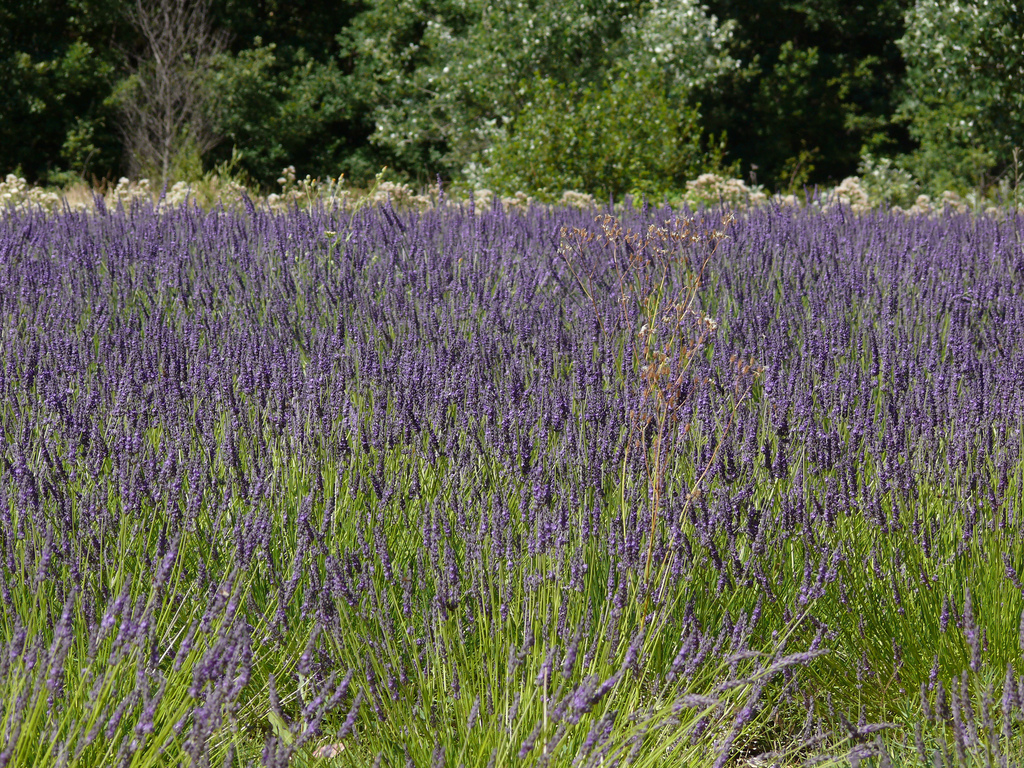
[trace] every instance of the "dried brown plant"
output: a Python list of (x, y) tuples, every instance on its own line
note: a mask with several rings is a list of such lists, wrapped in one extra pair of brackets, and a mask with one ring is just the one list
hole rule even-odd
[(181, 164), (193, 156), (193, 162), (219, 142), (213, 126), (214, 98), (205, 78), (210, 61), (226, 48), (226, 36), (212, 26), (208, 0), (137, 0), (127, 11), (127, 16), (142, 41), (142, 51), (129, 56), (132, 63), (132, 76), (119, 94), (122, 122), (121, 126), (133, 178), (149, 176), (163, 183), (172, 181)]
[(719, 227), (709, 227), (697, 218), (677, 216), (643, 230), (629, 230), (610, 214), (597, 217), (598, 232), (577, 228), (562, 231), (561, 255), (593, 307), (602, 331), (609, 320), (601, 316), (593, 272), (583, 272), (585, 250), (596, 244), (610, 249), (616, 269), (617, 301), (623, 327), (639, 324), (631, 366), (643, 389), (639, 408), (631, 412), (631, 436), (622, 468), (621, 503), (625, 508), (625, 472), (630, 450), (643, 451), (650, 507), (650, 532), (644, 574), (645, 585), (650, 586), (654, 544), (663, 510), (667, 475), (673, 451), (692, 429), (697, 415), (686, 408), (704, 385), (715, 385), (718, 395), (714, 422), (719, 426), (716, 443), (707, 462), (695, 470), (695, 480), (686, 490), (681, 518), (697, 498), (742, 405), (763, 369), (753, 361), (732, 357), (729, 388), (716, 381), (698, 380), (694, 363), (710, 350), (718, 325), (701, 310), (700, 295), (708, 265), (733, 218), (726, 214)]

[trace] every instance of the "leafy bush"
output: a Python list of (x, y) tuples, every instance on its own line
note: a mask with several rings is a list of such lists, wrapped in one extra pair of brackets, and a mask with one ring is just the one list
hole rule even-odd
[[(456, 179), (471, 162), (486, 163), (486, 153), (495, 141), (502, 141), (505, 126), (518, 119), (527, 103), (539, 107), (527, 90), (562, 85), (571, 90), (600, 91), (635, 69), (661, 71), (674, 95), (708, 81), (735, 64), (723, 51), (732, 25), (720, 23), (693, 0), (647, 0), (636, 4), (615, 0), (595, 0), (581, 5), (552, 0), (514, 6), (473, 0), (459, 3), (374, 3), (345, 33), (349, 49), (356, 57), (356, 77), (366, 84), (376, 128), (370, 140), (393, 154), (401, 167), (422, 173), (424, 169), (437, 169)], [(540, 116), (526, 116), (526, 123), (536, 122)], [(597, 192), (598, 186), (580, 191)]]
[(833, 1), (795, 3), (788, 0), (708, 0), (709, 11), (736, 24), (727, 51), (742, 65), (694, 94), (702, 104), (704, 130), (728, 134), (727, 160), (742, 162), (742, 177), (769, 186), (774, 192), (803, 194), (805, 187), (832, 186), (854, 173), (864, 149), (876, 154), (898, 154), (912, 147), (905, 128), (890, 121), (898, 101), (904, 63), (893, 41), (903, 33), (903, 17), (909, 0), (893, 0), (856, 4)]
[(734, 178), (725, 178), (715, 173), (705, 173), (694, 179), (686, 182), (686, 191), (682, 201), (693, 207), (703, 206), (708, 207), (724, 206), (744, 208), (764, 204), (769, 200), (762, 187), (750, 186), (740, 179)]
[(257, 37), (249, 48), (217, 59), (209, 75), (212, 87), (219, 95), (214, 124), (227, 141), (222, 149), (211, 154), (211, 159), (223, 162), (234, 156), (238, 166), (263, 190), (272, 189), (282, 167), (293, 164), (316, 171), (321, 177), (342, 175), (361, 184), (371, 179), (383, 162), (379, 153), (365, 142), (372, 127), (362, 116), (369, 114), (356, 80), (345, 75), (336, 60), (317, 61), (302, 51), (285, 51)]
[(559, 84), (550, 78), (537, 78), (526, 86), (525, 106), (510, 127), (487, 154), (487, 165), (482, 174), (484, 183), (506, 193), (525, 190), (543, 200), (555, 200), (566, 190), (586, 190), (601, 196), (645, 195), (657, 199), (680, 191), (686, 180), (719, 163), (720, 156), (702, 147), (698, 110), (672, 97), (663, 80), (649, 70), (618, 68), (608, 82), (600, 86)]
[(873, 203), (878, 204), (906, 206), (911, 205), (919, 193), (921, 186), (911, 173), (903, 168), (891, 158), (886, 157), (878, 158), (868, 153), (863, 153), (858, 170), (858, 175), (865, 190)]
[(1024, 21), (1019, 4), (1010, 0), (968, 0), (952, 3), (929, 0), (918, 0), (906, 14), (906, 34), (897, 41), (907, 62), (906, 95), (897, 111), (921, 146), (906, 159), (906, 167), (925, 183), (933, 195), (947, 188), (963, 193), (975, 189), (983, 191), (1012, 165), (1012, 149), (1024, 147), (1024, 90), (1019, 86), (1024, 79), (1024, 44), (1021, 37)]

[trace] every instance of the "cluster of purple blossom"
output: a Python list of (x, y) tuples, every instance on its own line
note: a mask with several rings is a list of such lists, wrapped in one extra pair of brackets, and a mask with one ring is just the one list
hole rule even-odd
[[(598, 230), (592, 213), (569, 209), (396, 211), (256, 210), (244, 211), (10, 212), (0, 229), (0, 765), (150, 765), (176, 760), (283, 766), (325, 740), (349, 745), (332, 760), (424, 764), (608, 764), (656, 759), (683, 764), (710, 753), (717, 768), (735, 753), (841, 753), (853, 762), (901, 749), (948, 766), (1022, 750), (1022, 438), (1024, 406), (1024, 263), (1020, 216), (919, 218), (762, 207), (733, 221), (711, 257), (698, 298), (706, 344), (690, 357), (672, 435), (656, 444), (635, 416), (650, 408), (638, 348), (664, 329), (646, 322), (644, 298), (620, 290), (631, 253), (595, 236), (567, 262), (560, 232)], [(684, 291), (709, 242), (677, 242), (662, 291)], [(642, 232), (679, 214), (642, 207), (621, 214), (622, 231)], [(763, 371), (744, 398), (728, 399), (751, 364)], [(703, 212), (686, 226), (708, 231), (718, 220)], [(660, 478), (650, 477), (651, 445), (659, 454)], [(897, 721), (915, 706), (923, 723)], [(661, 515), (650, 514), (655, 484)]]

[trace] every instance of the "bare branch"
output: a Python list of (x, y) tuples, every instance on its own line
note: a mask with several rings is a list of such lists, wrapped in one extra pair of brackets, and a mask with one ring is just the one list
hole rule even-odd
[(226, 35), (211, 26), (208, 0), (137, 0), (127, 13), (127, 17), (142, 38), (146, 50), (132, 62), (132, 79), (121, 95), (122, 129), (132, 174), (155, 176), (162, 182), (169, 182), (189, 154), (201, 156), (219, 143), (212, 122), (213, 95), (204, 76), (210, 60), (226, 48)]

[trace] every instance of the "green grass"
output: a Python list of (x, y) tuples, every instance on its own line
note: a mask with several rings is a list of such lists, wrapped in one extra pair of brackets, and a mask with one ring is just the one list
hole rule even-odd
[[(1006, 589), (1003, 554), (1023, 565), (1013, 529), (982, 525), (964, 542), (964, 520), (953, 503), (957, 488), (921, 484), (914, 502), (887, 510), (895, 525), (885, 536), (856, 509), (804, 536), (775, 542), (759, 557), (773, 600), (753, 576), (743, 583), (743, 565), (759, 543), (744, 531), (735, 536), (739, 562), (726, 568), (736, 588), (718, 590), (721, 573), (708, 559), (711, 544), (724, 553), (728, 543), (721, 531), (704, 544), (688, 522), (682, 530), (693, 541), (693, 562), (682, 584), (655, 593), (656, 620), (642, 614), (650, 590), (629, 576), (619, 610), (608, 588), (612, 526), (629, 525), (631, 510), (620, 508), (622, 490), (610, 483), (603, 499), (585, 498), (581, 511), (602, 504), (605, 531), (580, 543), (587, 574), (577, 590), (562, 588), (570, 562), (542, 553), (509, 566), (489, 542), (468, 540), (443, 532), (458, 521), (434, 519), (440, 558), (452, 558), (470, 575), (442, 620), (431, 621), (430, 601), (450, 588), (422, 561), (433, 502), (445, 494), (449, 467), (401, 449), (385, 456), (364, 455), (353, 442), (348, 460), (291, 456), (282, 444), (268, 443), (273, 456), (269, 498), (248, 508), (237, 500), (224, 509), (208, 496), (178, 542), (161, 542), (161, 532), (174, 504), (188, 505), (190, 493), (144, 505), (138, 517), (123, 515), (116, 535), (82, 528), (81, 558), (98, 593), (126, 599), (96, 647), (82, 646), (87, 614), (102, 608), (56, 589), (71, 573), (35, 577), (30, 553), (46, 547), (45, 525), (25, 525), (28, 536), (12, 544), (24, 578), (7, 584), (13, 611), (5, 612), (0, 628), (7, 644), (24, 633), (26, 647), (38, 650), (15, 659), (21, 683), (2, 692), (5, 713), (26, 697), (32, 714), (15, 739), (14, 765), (50, 765), (62, 748), (71, 765), (105, 765), (130, 747), (134, 734), (108, 722), (125, 700), (124, 721), (147, 705), (146, 693), (162, 692), (149, 735), (130, 765), (171, 765), (190, 750), (174, 729), (204, 695), (194, 670), (218, 648), (236, 610), (252, 628), (251, 674), (239, 698), (216, 711), (209, 739), (213, 761), (222, 760), (230, 747), (244, 761), (257, 759), (267, 735), (300, 736), (299, 701), (334, 692), (324, 671), (296, 673), (303, 652), (329, 653), (337, 680), (348, 670), (372, 669), (375, 687), (358, 674), (349, 688), (365, 692), (347, 748), (332, 764), (362, 764), (383, 753), (385, 764), (429, 764), (439, 744), (449, 765), (509, 764), (533, 734), (532, 758), (571, 761), (594, 726), (619, 712), (644, 712), (644, 718), (613, 724), (615, 749), (639, 749), (642, 765), (704, 765), (784, 638), (806, 643), (817, 633), (824, 654), (767, 682), (761, 708), (742, 736), (741, 754), (796, 747), (804, 719), (799, 692), (818, 694), (821, 722), (829, 720), (825, 699), (852, 719), (893, 723), (891, 751), (913, 765), (913, 728), (921, 719), (920, 689), (937, 663), (938, 677), (947, 682), (966, 670), (972, 696), (998, 695), (1007, 664), (1018, 661), (1022, 594)], [(375, 552), (365, 594), (352, 604), (333, 604), (337, 624), (321, 632), (306, 600), (317, 585), (304, 577), (287, 600), (279, 577), (300, 561), (322, 581), (331, 577), (326, 558), (369, 546), (375, 529), (386, 539), (391, 575)], [(716, 631), (727, 614), (733, 622), (757, 610), (761, 616), (746, 641), (763, 655), (742, 659), (731, 675), (716, 661), (673, 688), (657, 678), (675, 652), (686, 620)], [(549, 716), (565, 696), (589, 678), (600, 684), (618, 674), (633, 640), (638, 658), (600, 702), (571, 725)], [(517, 519), (520, 489), (497, 463), (476, 468), (482, 495), (463, 508), (474, 529), (500, 493)], [(333, 507), (324, 547), (299, 548), (295, 519), (312, 488)], [(948, 598), (962, 614), (968, 585), (976, 623), (985, 636), (984, 665), (971, 673), (971, 646), (954, 619), (944, 629), (938, 620)], [(270, 513), (266, 547), (244, 560), (232, 532), (259, 511)], [(758, 483), (758, 495), (744, 502), (770, 520), (793, 477)], [(103, 472), (93, 478), (77, 471), (72, 497), (89, 499), (105, 488), (109, 505), (121, 502)], [(398, 484), (384, 505), (368, 483), (354, 480), (381, 463)], [(834, 558), (834, 579), (801, 602), (806, 565), (815, 573), (822, 559)], [(579, 628), (578, 661), (562, 673), (559, 625)], [(294, 756), (294, 766), (341, 727), (347, 709), (328, 713), (319, 736)], [(719, 705), (673, 712), (670, 701), (683, 692), (720, 697)], [(240, 674), (244, 665), (239, 651), (219, 661), (222, 674)], [(911, 520), (916, 515), (930, 535), (930, 555), (924, 555)], [(321, 530), (326, 504), (318, 500), (309, 507), (311, 528)], [(212, 607), (195, 574), (228, 596)], [(40, 674), (64, 654), (63, 677), (55, 683)], [(272, 713), (268, 688), (275, 678), (283, 717)], [(409, 681), (395, 697), (387, 689), (392, 675)], [(143, 636), (123, 639), (122, 630), (144, 621)], [(658, 586), (672, 562), (657, 562), (652, 583)], [(162, 560), (172, 564), (161, 584), (151, 581)], [(1009, 735), (1024, 752), (1024, 736), (1015, 723)], [(927, 739), (934, 741), (946, 729), (928, 726)], [(229, 478), (221, 456), (212, 471)], [(89, 536), (117, 547), (94, 549)], [(421, 493), (414, 501), (406, 495), (415, 481)], [(700, 722), (705, 737), (688, 740)], [(667, 746), (682, 737), (682, 745), (667, 756)], [(725, 679), (746, 681), (721, 691)], [(259, 460), (243, 449), (242, 464)]]

